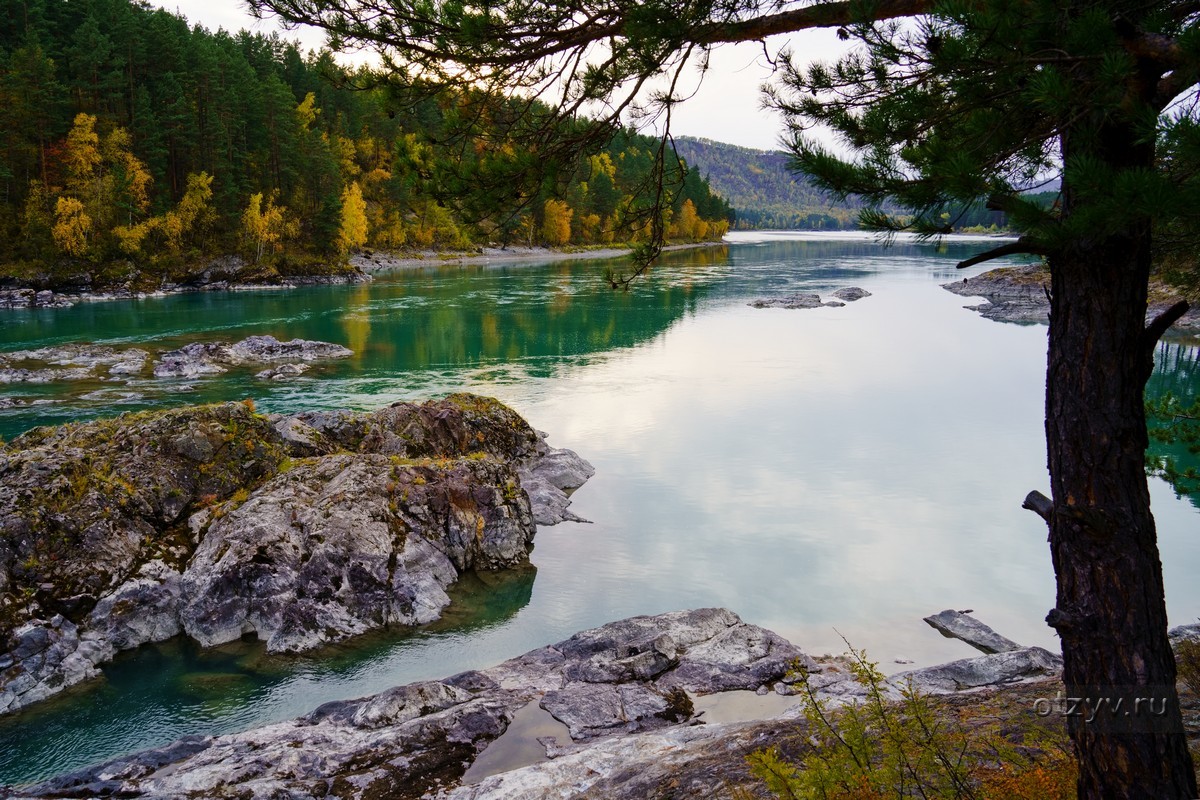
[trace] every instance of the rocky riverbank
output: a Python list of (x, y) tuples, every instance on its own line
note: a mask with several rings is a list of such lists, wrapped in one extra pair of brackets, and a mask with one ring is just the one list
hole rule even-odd
[[(542, 246), (513, 246), (505, 247), (488, 246), (472, 251), (442, 252), (433, 250), (385, 252), (379, 251), (363, 251), (351, 257), (349, 263), (357, 271), (368, 274), (449, 264), (465, 266), (470, 265), (495, 265), (577, 260), (596, 260), (620, 258), (633, 253), (633, 246), (621, 245), (586, 249), (554, 248)], [(715, 241), (663, 246), (664, 252), (723, 246), (725, 242)]]
[[(144, 280), (130, 280), (97, 284), (87, 275), (56, 283), (47, 278), (18, 281), (0, 276), (0, 309), (68, 308), (81, 302), (134, 299), (204, 291), (274, 290), (313, 285), (366, 283), (373, 280), (373, 273), (448, 264), (454, 265), (540, 263), (551, 261), (612, 259), (630, 255), (633, 247), (619, 246), (578, 250), (513, 246), (509, 247), (485, 247), (470, 251), (364, 251), (351, 256), (347, 263), (326, 273), (274, 275), (268, 281), (238, 257), (216, 259), (184, 280), (161, 280), (150, 285)], [(663, 252), (723, 245), (722, 241), (665, 246)]]
[[(123, 797), (366, 798), (477, 800), (508, 798), (728, 797), (729, 787), (749, 782), (744, 755), (766, 746), (803, 743), (805, 726), (795, 693), (796, 667), (804, 667), (819, 698), (847, 703), (865, 694), (841, 658), (814, 658), (771, 631), (746, 623), (725, 609), (704, 609), (623, 620), (581, 633), (487, 669), (394, 688), (371, 697), (327, 703), (301, 718), (235, 734), (189, 737), (162, 748), (124, 757), (13, 793), (12, 797)], [(1004, 684), (1009, 691), (1030, 681), (1053, 680), (1061, 664), (1057, 656), (1039, 648), (1026, 648), (894, 676), (893, 683), (911, 682), (934, 695)], [(774, 719), (709, 720), (712, 700), (773, 697), (778, 710)]]
[[(1050, 305), (1049, 293), (1050, 281), (1049, 272), (1040, 265), (1034, 265), (993, 269), (973, 277), (945, 284), (942, 288), (965, 297), (983, 297), (984, 303), (966, 307), (991, 320), (1022, 324), (1048, 324)], [(1153, 319), (1180, 299), (1175, 291), (1160, 282), (1152, 281), (1146, 321)], [(1191, 336), (1200, 335), (1200, 303), (1193, 303), (1191, 309), (1170, 328), (1171, 332)]]
[(248, 404), (235, 403), (123, 415), (115, 419), (32, 430), (0, 449), (0, 713), (17, 710), (98, 674), (96, 668), (119, 651), (182, 634), (208, 646), (253, 634), (275, 652), (299, 652), (382, 627), (419, 625), (437, 619), (450, 600), (445, 591), (465, 571), (502, 569), (526, 564), (536, 525), (576, 518), (567, 511), (568, 495), (593, 473), (589, 464), (571, 451), (553, 449), (516, 412), (491, 399), (461, 394), (422, 404), (401, 403), (373, 413), (315, 412), (286, 416), (256, 414)]
[(133, 273), (122, 279), (102, 280), (85, 273), (66, 278), (52, 279), (48, 276), (35, 276), (20, 280), (0, 275), (0, 309), (67, 308), (80, 302), (133, 299), (187, 293), (210, 291), (290, 289), (300, 286), (362, 283), (371, 281), (371, 276), (352, 265), (330, 264), (311, 273), (281, 274), (271, 270), (269, 277), (237, 257), (226, 257), (213, 260), (186, 277), (174, 279), (150, 279)]

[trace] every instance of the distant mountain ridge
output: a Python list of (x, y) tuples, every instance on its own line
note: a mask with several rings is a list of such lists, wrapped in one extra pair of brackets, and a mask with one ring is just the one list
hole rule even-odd
[(832, 230), (857, 228), (857, 214), (862, 205), (852, 199), (838, 203), (802, 176), (788, 170), (789, 155), (782, 151), (763, 151), (696, 137), (676, 137), (675, 143), (678, 154), (702, 176), (707, 178), (712, 189), (734, 207), (737, 213), (736, 229), (803, 229)]

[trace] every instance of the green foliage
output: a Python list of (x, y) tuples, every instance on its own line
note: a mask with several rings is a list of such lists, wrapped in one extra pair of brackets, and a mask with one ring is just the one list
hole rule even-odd
[(1190, 464), (1178, 452), (1147, 453), (1147, 470), (1149, 474), (1162, 478), (1170, 483), (1178, 496), (1186, 494), (1200, 494), (1200, 472), (1195, 465), (1200, 453), (1200, 399), (1194, 399), (1188, 406), (1177, 395), (1169, 393), (1157, 398), (1148, 398), (1146, 402), (1147, 418), (1152, 423), (1147, 429), (1152, 440), (1161, 444), (1182, 446), (1193, 457)]
[(1011, 724), (1006, 737), (993, 730), (970, 727), (909, 684), (892, 688), (874, 662), (868, 661), (864, 652), (850, 648), (847, 658), (852, 676), (865, 692), (860, 701), (836, 706), (820, 698), (809, 674), (802, 669), (796, 674), (811, 748), (799, 762), (790, 762), (776, 747), (757, 752), (748, 757), (751, 770), (774, 796), (791, 800), (874, 800), (914, 798), (957, 800), (1011, 800), (1026, 797), (1050, 800), (1074, 798), (1075, 774), (1063, 733), (1027, 726), (1014, 743)]
[[(326, 263), (359, 247), (473, 249), (484, 243), (543, 244), (545, 202), (566, 203), (576, 224), (563, 244), (595, 244), (636, 239), (644, 228), (635, 197), (656, 166), (653, 139), (613, 127), (599, 137), (587, 121), (558, 122), (548, 107), (463, 89), (438, 92), (396, 87), (383, 72), (338, 66), (329, 51), (305, 53), (279, 36), (206, 30), (164, 10), (125, 0), (100, 3), (38, 2), (36, 14), (20, 0), (0, 0), (0, 252), (0, 274), (64, 283), (84, 271), (150, 285), (163, 278), (186, 279), (189, 265), (199, 272), (212, 257), (242, 252), (263, 278), (287, 265)], [(675, 183), (667, 204), (677, 211), (689, 198), (707, 221), (719, 222), (732, 214), (702, 179), (669, 159), (664, 169)], [(120, 278), (108, 265), (132, 262), (142, 274)], [(261, 196), (254, 225), (247, 226), (246, 210)], [(273, 205), (285, 218), (258, 225)], [(553, 155), (568, 150), (579, 158), (569, 164)]]
[(1185, 639), (1177, 644), (1175, 648), (1179, 680), (1195, 694), (1200, 696), (1200, 641)]

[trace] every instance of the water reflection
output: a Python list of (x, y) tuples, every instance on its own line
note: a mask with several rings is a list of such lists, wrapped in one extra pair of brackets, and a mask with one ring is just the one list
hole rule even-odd
[[(1159, 344), (1155, 354), (1155, 368), (1147, 385), (1147, 399), (1154, 401), (1169, 395), (1174, 396), (1185, 409), (1200, 398), (1200, 348), (1177, 341), (1164, 341)], [(1152, 439), (1146, 455), (1152, 459), (1167, 457), (1172, 459), (1180, 470), (1200, 467), (1200, 453), (1196, 452), (1185, 442), (1166, 444)], [(1193, 504), (1200, 508), (1200, 492), (1187, 493), (1188, 486), (1173, 486), (1177, 494), (1185, 494)], [(1152, 417), (1147, 421), (1151, 426), (1162, 425), (1164, 421)]]
[(373, 694), (397, 683), (396, 674), (411, 671), (412, 652), (425, 661), (426, 677), (440, 677), (456, 672), (453, 642), (506, 624), (530, 602), (537, 568), (530, 566), (495, 573), (467, 574), (448, 591), (453, 604), (441, 620), (421, 630), (380, 631), (301, 656), (269, 654), (260, 641), (242, 641), (205, 649), (182, 637), (122, 654), (104, 669), (104, 678), (81, 686), (66, 695), (14, 715), (0, 717), (0, 783), (29, 781), (193, 733), (211, 734), (241, 729), (268, 719), (282, 719), (310, 712), (314, 690), (341, 698)]
[[(841, 634), (891, 670), (900, 656), (924, 665), (973, 655), (969, 647), (934, 633), (920, 618), (948, 607), (967, 608), (1016, 642), (1057, 646), (1043, 619), (1055, 598), (1044, 523), (1019, 506), (1030, 489), (1048, 491), (1043, 436), (1046, 328), (999, 325), (961, 308), (969, 302), (937, 287), (960, 277), (953, 265), (990, 242), (883, 248), (871, 241), (764, 236), (716, 252), (675, 253), (629, 293), (609, 291), (595, 262), (500, 268), (430, 269), (387, 277), (370, 286), (182, 298), (80, 307), (0, 327), (5, 349), (82, 337), (92, 324), (112, 341), (173, 341), (263, 333), (357, 343), (360, 357), (325, 367), (311, 381), (267, 386), (237, 372), (154, 401), (165, 403), (253, 394), (264, 408), (366, 407), (463, 388), (496, 396), (597, 466), (597, 474), (575, 497), (574, 511), (596, 523), (539, 529), (528, 573), (462, 582), (450, 614), (436, 626), (410, 636), (370, 636), (308, 658), (276, 659), (251, 644), (205, 653), (175, 642), (128, 655), (108, 669), (105, 683), (0, 725), (0, 781), (77, 766), (193, 732), (210, 733), (297, 716), (324, 702), (489, 665), (616, 618), (721, 604), (817, 653), (842, 650)], [(1151, 484), (1172, 621), (1191, 622), (1200, 610), (1200, 550), (1195, 508), (1157, 480)], [(803, 291), (829, 292), (859, 284), (873, 295), (844, 307), (796, 311), (748, 308), (751, 298)], [(1165, 350), (1154, 378), (1196, 390), (1195, 349)], [(33, 425), (35, 415), (22, 412), (3, 418), (10, 429)], [(75, 402), (83, 414), (115, 410)]]

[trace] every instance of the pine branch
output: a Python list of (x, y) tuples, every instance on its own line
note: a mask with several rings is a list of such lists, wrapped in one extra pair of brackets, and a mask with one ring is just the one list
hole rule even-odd
[(841, 27), (866, 21), (876, 22), (928, 14), (934, 10), (935, 3), (931, 0), (879, 0), (873, 3), (853, 2), (827, 2), (744, 21), (711, 23), (688, 37), (690, 41), (699, 44), (711, 44), (762, 40), (769, 36), (815, 28)]
[(957, 265), (957, 269), (965, 269), (998, 258), (1014, 254), (1049, 255), (1049, 249), (1034, 242), (1025, 237), (1022, 237), (1016, 241), (979, 254), (963, 261)]
[(1144, 332), (1144, 342), (1152, 352), (1162, 335), (1190, 309), (1187, 301), (1180, 300), (1158, 315), (1152, 322), (1148, 324)]

